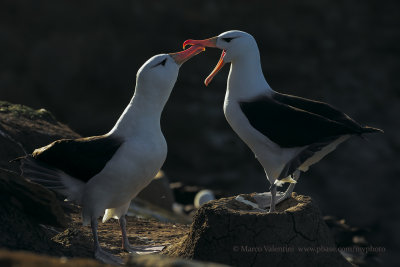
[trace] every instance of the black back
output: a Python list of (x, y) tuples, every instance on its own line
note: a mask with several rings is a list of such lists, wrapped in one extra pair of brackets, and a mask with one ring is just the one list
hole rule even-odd
[(323, 117), (340, 123), (348, 127), (358, 131), (361, 126), (355, 121), (346, 114), (338, 110), (329, 104), (323, 102), (290, 95), (275, 92), (272, 98), (277, 101), (309, 112), (323, 116)]
[(337, 110), (325, 103), (297, 97), (293, 97), (281, 94), (277, 94), (272, 97), (263, 96), (255, 99), (249, 102), (240, 102), (241, 108), (252, 126), (280, 146), (286, 148), (304, 146), (323, 141), (332, 137), (348, 134), (358, 134), (362, 133), (362, 128), (345, 114)]
[(53, 168), (59, 169), (73, 177), (86, 182), (101, 171), (109, 160), (110, 160), (121, 145), (124, 140), (114, 137), (104, 135), (75, 139), (64, 139), (58, 140), (44, 147), (35, 150), (32, 154), (33, 158)]

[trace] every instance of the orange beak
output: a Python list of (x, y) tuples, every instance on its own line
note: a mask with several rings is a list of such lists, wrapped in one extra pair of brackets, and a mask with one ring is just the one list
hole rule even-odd
[(180, 52), (174, 53), (169, 53), (169, 54), (174, 60), (178, 65), (181, 65), (188, 60), (198, 54), (206, 50), (205, 49), (203, 46), (195, 45), (194, 45), (190, 47), (190, 48)]
[[(190, 40), (192, 39), (186, 40), (183, 44), (183, 48), (184, 48), (188, 45), (198, 46), (209, 47), (216, 47), (217, 37), (207, 39), (203, 40)], [(226, 52), (227, 51), (223, 50), (220, 58), (215, 68), (205, 80), (205, 85), (208, 86), (208, 85), (211, 81), (222, 68), (225, 64), (224, 59)]]

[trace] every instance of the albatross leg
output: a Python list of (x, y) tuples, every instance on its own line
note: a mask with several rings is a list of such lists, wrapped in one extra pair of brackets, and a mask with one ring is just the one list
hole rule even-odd
[[(286, 191), (285, 191), (283, 196), (278, 199), (276, 204), (278, 204), (283, 201), (290, 197), (291, 197), (293, 191), (295, 187), (296, 183), (290, 183)], [(292, 176), (293, 180), (295, 180), (297, 182), (300, 176), (300, 170), (296, 170), (293, 174)]]
[[(271, 206), (272, 192), (266, 192), (262, 193), (258, 193), (254, 195), (254, 198), (257, 204), (260, 209), (266, 209), (270, 207)], [(287, 199), (290, 198), (295, 187), (296, 183), (290, 183), (285, 192), (278, 192), (277, 190), (276, 195), (275, 206)], [(298, 181), (301, 171), (297, 170), (293, 173), (292, 178), (293, 180)]]
[(126, 219), (125, 215), (122, 215), (119, 220), (120, 228), (121, 228), (122, 238), (122, 248), (126, 251), (132, 253), (136, 253), (134, 249), (130, 244), (128, 238), (126, 230)]
[(137, 254), (146, 254), (157, 253), (161, 251), (165, 246), (139, 246), (141, 247), (135, 246), (131, 246), (129, 242), (126, 230), (126, 219), (125, 215), (124, 215), (120, 217), (119, 221), (121, 229), (122, 237), (122, 248), (126, 251), (130, 253)]
[(271, 204), (269, 212), (275, 212), (276, 198), (277, 187), (276, 184), (272, 184), (270, 187), (271, 197)]
[(101, 248), (98, 239), (97, 229), (98, 227), (98, 223), (96, 218), (92, 218), (91, 223), (92, 232), (93, 236), (94, 244), (94, 255), (95, 259), (108, 264), (116, 264), (120, 265), (123, 263), (122, 259), (106, 252)]

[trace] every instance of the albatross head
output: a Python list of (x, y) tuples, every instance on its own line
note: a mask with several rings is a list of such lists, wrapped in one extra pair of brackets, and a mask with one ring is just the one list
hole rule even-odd
[[(145, 62), (138, 71), (136, 77), (136, 85), (134, 95), (115, 125), (109, 133), (119, 136), (133, 136), (138, 130), (142, 129), (146, 130), (153, 121), (158, 121), (159, 126), (160, 116), (176, 82), (180, 66), (187, 60), (205, 50), (204, 47), (194, 46), (189, 49), (177, 53), (163, 54), (154, 56)], [(144, 126), (137, 126), (141, 123), (144, 123)]]
[(219, 61), (214, 69), (210, 75), (206, 78), (205, 82), (206, 86), (209, 84), (214, 77), (225, 64), (228, 63), (234, 62), (243, 58), (249, 58), (252, 60), (254, 56), (256, 59), (259, 58), (258, 46), (253, 36), (245, 32), (237, 30), (232, 30), (220, 34), (218, 36), (203, 40), (194, 40), (190, 39), (185, 41), (183, 45), (184, 49), (188, 45), (192, 45), (208, 47), (215, 47), (223, 50)]
[(147, 95), (155, 101), (158, 99), (167, 99), (171, 92), (177, 79), (180, 66), (189, 59), (205, 50), (203, 46), (193, 46), (188, 49), (180, 52), (174, 53), (156, 55), (146, 61), (138, 71), (136, 77), (136, 87), (135, 94)]

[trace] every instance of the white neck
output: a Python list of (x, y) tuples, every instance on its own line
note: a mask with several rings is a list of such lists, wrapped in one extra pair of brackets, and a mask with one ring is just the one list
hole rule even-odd
[(143, 134), (151, 134), (155, 132), (161, 132), (160, 121), (161, 114), (165, 105), (166, 101), (162, 103), (159, 101), (154, 101), (151, 96), (146, 95), (138, 93), (138, 90), (135, 90), (135, 93), (130, 102), (112, 129), (108, 134), (113, 134), (127, 138), (134, 135), (137, 135), (139, 132)]
[(260, 57), (258, 51), (254, 51), (251, 55), (244, 56), (232, 61), (228, 78), (227, 85), (227, 89), (226, 93), (225, 100), (233, 101), (237, 101), (248, 100), (260, 95), (270, 95), (273, 91), (266, 81), (261, 68)]

